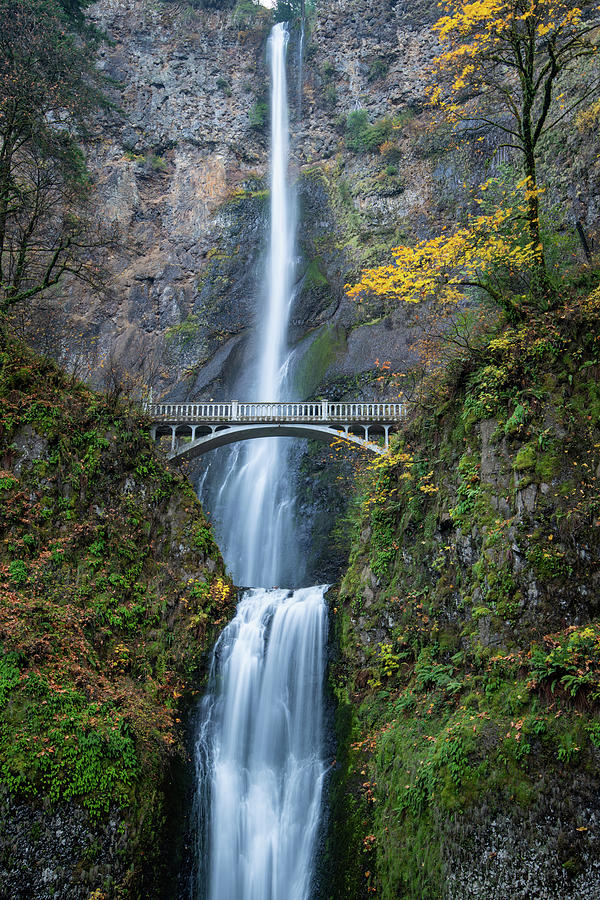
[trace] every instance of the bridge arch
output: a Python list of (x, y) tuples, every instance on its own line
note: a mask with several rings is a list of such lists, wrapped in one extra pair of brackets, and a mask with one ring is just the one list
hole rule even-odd
[[(340, 427), (288, 423), (284, 424), (266, 424), (222, 426), (211, 433), (200, 436), (188, 443), (183, 444), (176, 442), (168, 457), (172, 459), (194, 459), (212, 450), (237, 442), (259, 438), (272, 437), (292, 437), (313, 439), (328, 443), (338, 439), (380, 455), (385, 453), (386, 449), (368, 440), (368, 436), (362, 437)], [(382, 428), (378, 433), (385, 436), (385, 432)]]

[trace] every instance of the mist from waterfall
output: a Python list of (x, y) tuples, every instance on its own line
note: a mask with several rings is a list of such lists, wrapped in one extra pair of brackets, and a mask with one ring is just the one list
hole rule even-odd
[[(209, 687), (200, 711), (196, 748), (197, 785), (196, 810), (198, 826), (195, 870), (192, 885), (192, 900), (310, 900), (325, 767), (323, 759), (323, 682), (327, 623), (324, 586), (289, 590), (268, 590), (264, 586), (301, 583), (302, 573), (294, 538), (293, 498), (290, 488), (285, 439), (276, 438), (242, 442), (229, 456), (229, 469), (223, 473), (216, 503), (225, 560), (237, 584), (254, 587), (243, 595), (235, 616), (214, 646)], [(273, 28), (269, 42), (271, 82), (271, 197), (265, 304), (257, 329), (258, 364), (251, 399), (276, 402), (287, 390), (288, 359), (286, 339), (294, 273), (295, 239), (295, 196), (289, 180), (289, 132), (286, 69), (287, 27), (280, 23)]]

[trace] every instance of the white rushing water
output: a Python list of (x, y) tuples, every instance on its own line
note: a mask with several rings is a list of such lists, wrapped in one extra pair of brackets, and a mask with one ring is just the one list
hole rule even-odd
[[(288, 584), (295, 573), (295, 583), (299, 583), (301, 562), (294, 558), (293, 499), (289, 494), (286, 475), (286, 440), (275, 438), (251, 441), (240, 445), (231, 453), (229, 470), (222, 481), (213, 510), (220, 523), (221, 541), (235, 583), (246, 586), (274, 586), (280, 584), (282, 572)], [(273, 28), (269, 42), (271, 81), (271, 172), (269, 249), (265, 275), (265, 303), (257, 323), (256, 345), (258, 349), (254, 382), (248, 392), (251, 400), (276, 401), (290, 390), (285, 378), (288, 372), (286, 339), (295, 266), (295, 194), (289, 179), (289, 120), (287, 96), (286, 57), (288, 33), (283, 23)]]
[[(256, 587), (243, 595), (235, 617), (221, 635), (213, 652), (209, 689), (202, 706), (196, 752), (198, 783), (198, 865), (191, 891), (195, 900), (309, 900), (324, 780), (322, 707), (326, 626), (324, 586), (289, 591)], [(290, 494), (285, 444), (280, 438), (242, 443), (233, 451), (218, 494), (225, 542), (225, 559), (239, 585), (280, 585), (283, 575), (300, 584), (299, 562), (293, 565), (293, 498)], [(269, 41), (271, 76), (271, 210), (266, 301), (258, 333), (259, 354), (254, 398), (267, 401), (280, 399), (289, 363), (286, 340), (294, 270), (295, 224), (294, 196), (289, 184), (289, 138), (286, 70), (287, 29), (283, 24), (275, 25)]]
[(322, 702), (326, 624), (323, 588), (313, 587), (292, 592), (255, 590), (247, 592), (238, 608), (237, 615), (223, 633), (215, 648), (211, 677), (212, 689), (205, 699), (200, 739), (201, 781), (208, 788), (208, 900), (308, 900), (319, 819), (324, 769), (322, 757)]

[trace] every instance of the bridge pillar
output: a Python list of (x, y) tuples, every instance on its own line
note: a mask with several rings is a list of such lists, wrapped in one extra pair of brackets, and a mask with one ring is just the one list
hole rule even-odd
[(176, 426), (171, 426), (171, 451), (174, 452), (176, 444)]
[(156, 441), (157, 426), (151, 426), (150, 431), (151, 440)]

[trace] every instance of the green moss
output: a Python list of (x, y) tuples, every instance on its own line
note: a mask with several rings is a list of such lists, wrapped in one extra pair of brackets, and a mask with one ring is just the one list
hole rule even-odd
[(540, 481), (549, 482), (560, 473), (562, 467), (562, 463), (558, 454), (549, 451), (544, 453), (539, 454), (535, 463), (535, 474)]
[(536, 466), (537, 452), (535, 444), (531, 443), (522, 446), (519, 450), (514, 460), (513, 467), (516, 471), (523, 471), (532, 469)]
[(304, 284), (306, 288), (318, 287), (328, 285), (328, 280), (322, 268), (322, 262), (318, 259), (313, 259), (310, 263), (304, 275)]
[(196, 316), (190, 313), (184, 321), (177, 325), (167, 329), (165, 336), (167, 341), (178, 344), (183, 347), (188, 345), (194, 341), (197, 337), (201, 328), (201, 324)]
[(319, 329), (316, 336), (310, 343), (306, 352), (296, 367), (295, 376), (295, 388), (301, 396), (311, 396), (318, 384), (322, 382), (327, 370), (339, 355), (345, 350), (346, 344), (345, 332), (331, 325), (327, 325)]
[(257, 100), (249, 111), (249, 123), (250, 127), (258, 131), (261, 131), (265, 129), (267, 125), (269, 113), (269, 108), (268, 103), (264, 100)]

